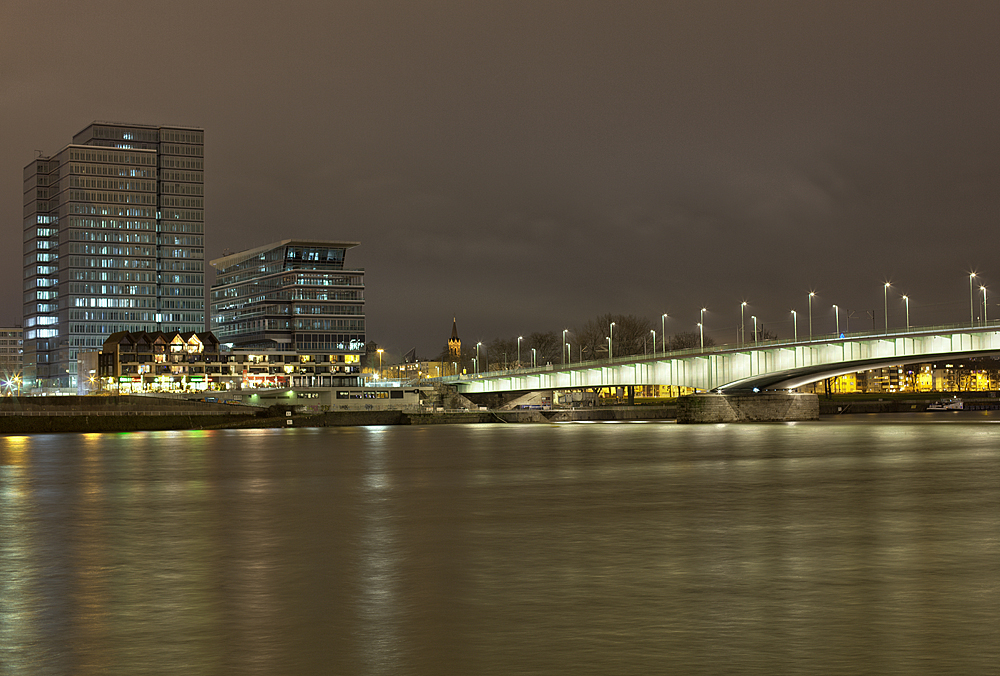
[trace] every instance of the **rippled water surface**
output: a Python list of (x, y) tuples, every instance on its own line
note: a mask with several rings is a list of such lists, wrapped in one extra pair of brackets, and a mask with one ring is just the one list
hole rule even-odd
[(1000, 426), (988, 418), (919, 416), (904, 419), (869, 417), (783, 425), (681, 426), (669, 423), (445, 426), (26, 436), (0, 438), (0, 674), (1000, 674)]

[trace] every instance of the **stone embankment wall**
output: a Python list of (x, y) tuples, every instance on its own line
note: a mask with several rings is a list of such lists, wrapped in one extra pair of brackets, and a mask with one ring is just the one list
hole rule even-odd
[(810, 420), (817, 420), (819, 416), (819, 408), (818, 397), (814, 394), (784, 393), (759, 393), (744, 395), (702, 394), (685, 396), (678, 399), (677, 423), (763, 422), (776, 422)]

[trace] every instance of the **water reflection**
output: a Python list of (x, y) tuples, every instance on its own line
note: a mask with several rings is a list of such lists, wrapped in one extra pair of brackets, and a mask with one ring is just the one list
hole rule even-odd
[(1000, 655), (1000, 539), (995, 535), (1000, 509), (1000, 426), (949, 422), (938, 424), (827, 422), (806, 425), (686, 426), (663, 424), (402, 427), (6, 437), (0, 444), (0, 672), (13, 674), (350, 673), (354, 674), (623, 673), (688, 673), (992, 673)]

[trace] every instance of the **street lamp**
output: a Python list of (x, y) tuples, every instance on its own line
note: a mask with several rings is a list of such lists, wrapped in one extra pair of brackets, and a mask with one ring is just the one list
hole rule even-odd
[(611, 339), (609, 336), (607, 339), (608, 343), (609, 359), (610, 362), (611, 348)]
[(481, 342), (478, 342), (476, 346), (476, 374), (480, 373), (479, 372), (480, 357), (479, 356), (479, 349), (482, 344)]
[(791, 310), (791, 314), (793, 315), (793, 336), (795, 341), (797, 342), (797, 313), (795, 310)]
[(752, 316), (752, 318), (754, 325), (754, 337), (755, 347), (758, 343), (757, 316)]
[(379, 369), (378, 378), (381, 379), (382, 375), (382, 357), (383, 349), (378, 347), (377, 351), (379, 358)]
[(909, 302), (908, 295), (903, 295), (902, 297), (905, 303), (906, 313), (906, 328), (908, 332), (910, 328), (909, 317), (909, 308), (908, 310)]
[(884, 285), (884, 310), (885, 318), (884, 316), (885, 324), (885, 333), (888, 334), (888, 325), (887, 302), (887, 292), (891, 285), (890, 283), (886, 282)]
[[(562, 333), (562, 343), (565, 344), (566, 342), (566, 334), (568, 333), (568, 329), (564, 329)], [(566, 363), (566, 358), (565, 349), (563, 346), (562, 351), (562, 361), (565, 366)]]
[(655, 330), (650, 329), (650, 331), (652, 335), (652, 342), (653, 354), (655, 358), (655, 339), (656, 335), (655, 334)]
[(533, 368), (537, 367), (536, 354), (536, 348), (531, 348), (532, 356), (532, 362)]
[(700, 336), (700, 345), (702, 352), (704, 349), (704, 342), (703, 325), (700, 321), (698, 324)]
[(985, 286), (980, 286), (983, 296), (983, 324), (984, 326), (988, 323), (987, 308), (987, 290)]
[(838, 305), (831, 306), (835, 309), (836, 327), (836, 337), (838, 338), (840, 337), (839, 324), (839, 309)]
[(745, 325), (744, 312), (748, 302), (744, 301), (741, 304), (741, 316), (740, 339), (740, 344), (741, 346), (745, 344)]
[(974, 317), (974, 297), (973, 280), (976, 276), (976, 272), (972, 272), (969, 277), (970, 297), (970, 326), (975, 326)]
[(812, 300), (815, 295), (815, 292), (810, 292), (808, 296), (809, 308), (809, 337), (811, 341), (813, 334), (812, 325)]
[(665, 340), (666, 336), (665, 329), (665, 319), (668, 318), (668, 314), (664, 313), (661, 317), (661, 332), (663, 348), (662, 352), (666, 353), (666, 344)]
[(570, 343), (566, 342), (565, 347), (568, 357), (569, 357), (568, 362), (571, 363), (571, 348)]
[(521, 356), (521, 342), (523, 338), (522, 336), (519, 336), (517, 340), (517, 362), (518, 368), (521, 368), (521, 364), (520, 360)]
[(613, 330), (616, 322), (611, 322), (610, 326), (609, 347), (609, 359), (610, 361), (613, 357), (612, 351), (613, 347)]

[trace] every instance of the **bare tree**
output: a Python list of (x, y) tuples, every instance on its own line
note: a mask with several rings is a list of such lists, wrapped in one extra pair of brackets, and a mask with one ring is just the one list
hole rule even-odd
[[(696, 348), (701, 346), (701, 334), (697, 332), (682, 332), (671, 337), (669, 341), (669, 350), (676, 350), (692, 348)], [(715, 341), (710, 337), (704, 337), (704, 346), (710, 346), (715, 345)]]
[[(622, 356), (643, 354), (648, 348), (647, 339), (651, 336), (652, 324), (648, 319), (634, 315), (606, 314), (589, 321), (574, 332), (574, 341), (586, 360), (608, 357), (608, 339), (613, 338), (611, 350), (613, 356)], [(614, 329), (610, 328), (614, 322)]]

